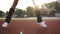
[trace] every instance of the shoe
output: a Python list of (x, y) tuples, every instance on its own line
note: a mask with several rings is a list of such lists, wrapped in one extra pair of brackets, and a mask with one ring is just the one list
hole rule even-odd
[(3, 28), (7, 28), (8, 25), (10, 25), (6, 22), (5, 21), (2, 25)]
[(47, 24), (46, 26), (45, 21), (43, 21), (39, 23), (36, 23), (43, 27), (47, 27)]

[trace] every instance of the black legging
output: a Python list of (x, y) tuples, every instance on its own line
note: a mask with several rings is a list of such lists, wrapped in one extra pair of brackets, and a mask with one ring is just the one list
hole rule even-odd
[(6, 17), (6, 18), (5, 22), (10, 23), (12, 15), (13, 15), (14, 11), (13, 7), (12, 9), (11, 7), (8, 14)]
[(42, 20), (41, 15), (39, 10), (35, 10), (36, 15), (37, 17), (37, 21), (38, 23), (42, 22)]

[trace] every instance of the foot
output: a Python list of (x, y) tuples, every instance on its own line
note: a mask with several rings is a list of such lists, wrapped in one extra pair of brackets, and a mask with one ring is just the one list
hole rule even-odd
[(47, 24), (46, 26), (45, 21), (43, 21), (39, 23), (36, 23), (43, 27), (47, 27)]
[(5, 21), (2, 25), (3, 28), (7, 28), (8, 25), (10, 25), (6, 22)]

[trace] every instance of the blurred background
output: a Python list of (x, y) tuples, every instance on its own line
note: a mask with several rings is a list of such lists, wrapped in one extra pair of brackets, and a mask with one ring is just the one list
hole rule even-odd
[[(44, 17), (60, 17), (60, 0), (35, 0), (38, 5), (40, 9), (41, 16)], [(32, 2), (32, 0), (19, 0), (19, 2), (12, 17), (15, 18), (25, 18), (32, 17), (36, 17), (35, 11), (34, 10), (34, 6)], [(11, 6), (12, 6), (14, 0), (0, 0), (0, 18), (5, 18), (7, 15)]]

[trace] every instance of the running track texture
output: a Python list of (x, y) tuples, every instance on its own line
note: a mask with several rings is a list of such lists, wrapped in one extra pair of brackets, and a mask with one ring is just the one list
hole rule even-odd
[(23, 34), (60, 34), (60, 19), (52, 19), (54, 18), (50, 19), (42, 19), (47, 22), (46, 23), (48, 27), (46, 28), (41, 27), (41, 26), (37, 24), (36, 25), (37, 21), (36, 19), (31, 19), (25, 18), (27, 19), (22, 18), (24, 19), (17, 18), (16, 19), (12, 19), (9, 25), (6, 29), (3, 29), (1, 26), (4, 21), (4, 19), (0, 19), (0, 34), (20, 34), (21, 31), (22, 33)]

